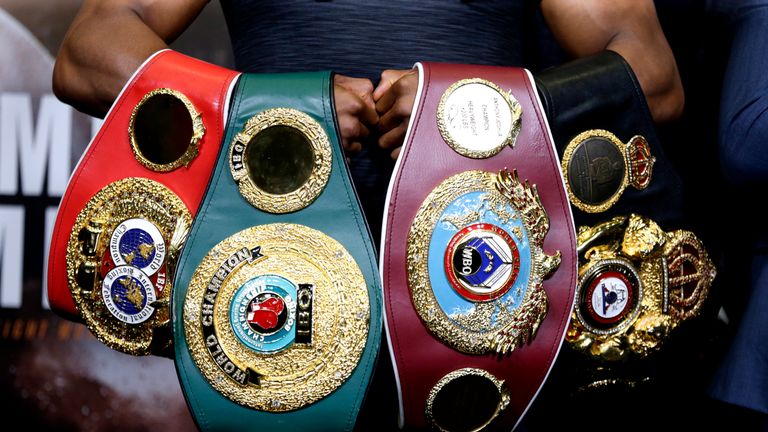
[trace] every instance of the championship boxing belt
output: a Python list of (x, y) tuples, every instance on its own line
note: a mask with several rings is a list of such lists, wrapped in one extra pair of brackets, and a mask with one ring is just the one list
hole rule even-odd
[(203, 430), (237, 430), (241, 428), (271, 430), (352, 430), (378, 354), (382, 327), (380, 291), (373, 244), (350, 179), (335, 124), (330, 73), (305, 73), (278, 75), (243, 75), (239, 80), (222, 149), (202, 205), (192, 227), (178, 269), (173, 303), (175, 359), (181, 385), (198, 427)]
[(384, 287), (387, 335), (398, 384), (401, 427), (434, 427), (441, 430), (511, 429), (518, 423), (544, 381), (558, 353), (569, 320), (576, 282), (576, 242), (575, 231), (554, 145), (530, 74), (524, 69), (495, 67), (420, 63), (419, 86), (406, 139), (389, 188), (380, 266)]
[(155, 354), (170, 355), (170, 295), (175, 264), (193, 217), (199, 206), (220, 148), (227, 104), (236, 72), (212, 65), (166, 49), (153, 55), (134, 74), (109, 111), (101, 128), (89, 145), (72, 175), (60, 205), (52, 237), (48, 267), (48, 297), (53, 310), (71, 319), (83, 321), (97, 338), (111, 348), (136, 355)]
[(683, 217), (682, 182), (667, 157), (655, 132), (655, 127), (642, 90), (630, 66), (620, 55), (612, 51), (605, 51), (596, 55), (576, 60), (536, 74), (536, 82), (562, 163), (562, 170), (577, 225), (598, 223), (606, 220), (606, 215), (625, 215), (631, 212), (641, 212), (664, 224), (680, 223)]

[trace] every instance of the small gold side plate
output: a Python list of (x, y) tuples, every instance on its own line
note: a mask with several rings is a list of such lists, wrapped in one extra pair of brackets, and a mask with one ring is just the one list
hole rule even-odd
[[(240, 193), (251, 205), (265, 212), (280, 214), (297, 211), (308, 206), (320, 195), (329, 180), (332, 167), (332, 153), (328, 136), (320, 124), (306, 113), (294, 109), (277, 108), (264, 111), (249, 119), (241, 132), (234, 137), (229, 150), (229, 163), (232, 177), (238, 185)], [(290, 143), (290, 151), (286, 146)]]
[(563, 154), (562, 169), (568, 194), (572, 204), (581, 210), (590, 213), (598, 213), (606, 211), (618, 201), (626, 188), (630, 185), (639, 190), (645, 189), (649, 185), (655, 158), (651, 155), (649, 143), (641, 136), (634, 136), (626, 145), (610, 131), (596, 129), (586, 131), (576, 136), (570, 141)]
[(441, 97), (437, 110), (437, 124), (444, 141), (459, 154), (472, 158), (488, 158), (498, 153), (507, 145), (513, 147), (521, 126), (522, 107), (511, 93), (502, 89), (492, 82), (479, 78), (472, 78), (458, 81), (450, 86)]

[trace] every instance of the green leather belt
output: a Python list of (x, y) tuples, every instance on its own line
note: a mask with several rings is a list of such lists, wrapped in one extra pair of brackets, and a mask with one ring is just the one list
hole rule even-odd
[(175, 358), (182, 388), (197, 424), (203, 430), (272, 429), (307, 430), (352, 430), (378, 355), (381, 332), (381, 298), (372, 242), (346, 167), (333, 116), (331, 76), (328, 72), (272, 75), (243, 75), (234, 94), (224, 142), (205, 196), (179, 262), (173, 299)]

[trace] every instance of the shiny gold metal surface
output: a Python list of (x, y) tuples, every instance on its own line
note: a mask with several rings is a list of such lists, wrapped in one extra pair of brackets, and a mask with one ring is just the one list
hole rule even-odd
[(562, 157), (562, 170), (568, 195), (572, 204), (581, 210), (590, 213), (598, 213), (606, 211), (615, 204), (629, 185), (639, 190), (645, 189), (650, 183), (655, 158), (650, 154), (650, 146), (644, 137), (637, 135), (625, 144), (614, 134), (605, 130), (595, 129), (583, 132), (572, 139), (567, 146)]
[[(543, 251), (543, 241), (549, 229), (549, 219), (540, 201), (535, 187), (519, 179), (516, 173), (504, 170), (497, 174), (481, 171), (466, 171), (446, 179), (431, 192), (420, 207), (415, 217), (408, 237), (407, 262), (408, 282), (415, 309), (427, 328), (442, 342), (460, 351), (472, 354), (507, 353), (524, 344), (530, 343), (547, 312), (547, 296), (543, 288), (543, 280), (556, 270), (560, 262), (559, 250), (550, 256)], [(509, 229), (515, 245), (520, 245), (519, 261), (531, 264), (527, 278), (521, 274), (507, 295), (494, 296), (474, 301), (465, 298), (468, 310), (446, 312), (437, 299), (446, 292), (456, 296), (452, 291), (456, 288), (435, 278), (435, 267), (430, 277), (430, 262), (435, 260), (428, 255), (437, 224), (448, 224), (458, 231), (476, 226), (483, 216), (492, 213), (500, 226), (516, 224), (515, 229)], [(461, 214), (444, 215), (449, 205), (470, 195), (476, 196), (481, 205), (476, 209), (463, 207)], [(519, 305), (510, 298), (514, 295), (518, 296)], [(439, 252), (446, 248), (441, 244)]]
[(472, 78), (458, 81), (450, 86), (441, 97), (437, 110), (437, 122), (438, 128), (445, 142), (458, 153), (464, 156), (477, 159), (490, 157), (498, 153), (507, 145), (513, 147), (521, 126), (522, 108), (511, 92), (504, 90), (494, 83), (480, 78)]
[[(184, 305), (184, 328), (191, 355), (203, 375), (216, 390), (236, 403), (263, 411), (280, 412), (298, 409), (322, 399), (345, 382), (356, 367), (365, 345), (370, 324), (370, 303), (364, 277), (353, 258), (340, 243), (319, 231), (297, 224), (268, 224), (243, 230), (220, 242), (206, 255), (193, 274)], [(273, 278), (295, 285), (312, 284), (313, 290), (310, 337), (302, 341), (292, 338), (291, 327), (303, 320), (299, 313), (291, 323), (292, 315), (278, 330), (255, 335), (244, 327), (257, 348), (247, 346), (232, 319), (241, 303), (237, 301), (244, 288), (263, 277)], [(288, 342), (274, 349), (261, 348), (265, 336), (269, 337), (280, 331), (285, 332)], [(287, 294), (283, 297), (291, 311), (301, 309), (302, 295)]]
[[(321, 125), (309, 115), (294, 109), (276, 108), (263, 111), (247, 121), (242, 131), (234, 137), (229, 150), (229, 164), (232, 175), (239, 188), (240, 193), (255, 207), (269, 213), (285, 213), (297, 211), (311, 204), (323, 190), (329, 179), (332, 166), (332, 154), (329, 139)], [(279, 136), (271, 137), (264, 141), (269, 141), (269, 155), (280, 160), (273, 162), (263, 155), (259, 157), (252, 156), (258, 141), (268, 135), (281, 135), (306, 140), (304, 144), (296, 143), (295, 150), (302, 154), (292, 158), (283, 159), (286, 155), (285, 151), (279, 147)], [(275, 178), (260, 178), (265, 169), (276, 169)], [(258, 164), (263, 164), (262, 169), (255, 168)], [(279, 166), (285, 166), (284, 170), (279, 170)], [(300, 168), (305, 173), (297, 173)], [(271, 183), (280, 183), (273, 187)]]
[[(435, 429), (442, 431), (481, 431), (490, 425), (506, 408), (510, 401), (510, 393), (504, 382), (483, 369), (473, 368), (464, 368), (449, 373), (439, 380), (430, 391), (426, 403), (425, 415), (429, 424)], [(471, 409), (473, 403), (479, 405), (475, 409)], [(446, 406), (437, 407), (441, 403)]]
[(685, 321), (697, 315), (703, 304), (716, 274), (716, 270), (700, 240), (692, 232), (681, 230), (666, 233), (651, 219), (633, 214), (629, 216), (619, 216), (593, 227), (580, 227), (578, 241), (581, 258), (575, 310), (566, 339), (573, 348), (597, 359), (605, 361), (617, 361), (633, 357), (642, 358), (659, 349), (671, 332)]
[[(189, 165), (199, 152), (199, 143), (205, 133), (205, 129), (201, 114), (196, 109), (189, 99), (184, 94), (169, 88), (158, 88), (147, 93), (136, 106), (131, 115), (128, 132), (134, 156), (144, 167), (157, 172), (168, 172), (180, 167)], [(137, 130), (137, 119), (141, 110), (157, 98), (169, 97), (180, 103), (186, 108), (192, 128), (188, 131), (173, 130), (179, 125), (170, 124), (174, 121), (174, 114), (165, 112), (162, 118), (166, 123), (156, 126), (166, 131), (168, 135), (184, 134), (184, 136), (189, 135), (189, 140), (181, 143), (185, 148), (178, 157), (166, 162), (152, 161), (141, 148), (154, 150), (169, 144), (163, 142), (147, 139), (147, 142), (141, 143), (138, 138), (141, 132)], [(155, 134), (155, 136), (166, 134)]]
[[(171, 294), (176, 262), (191, 222), (191, 215), (183, 203), (174, 193), (158, 182), (141, 178), (128, 178), (107, 185), (90, 199), (78, 216), (72, 229), (67, 251), (67, 277), (73, 299), (83, 320), (94, 335), (103, 343), (113, 349), (135, 355), (160, 354), (166, 355), (171, 342), (168, 304)], [(134, 252), (121, 255), (117, 244), (123, 231), (130, 226), (142, 227), (153, 234), (154, 241), (138, 244)], [(139, 253), (154, 257), (156, 262), (149, 262), (143, 269), (139, 263)], [(138, 309), (134, 315), (117, 306), (123, 304), (132, 309), (128, 301)]]

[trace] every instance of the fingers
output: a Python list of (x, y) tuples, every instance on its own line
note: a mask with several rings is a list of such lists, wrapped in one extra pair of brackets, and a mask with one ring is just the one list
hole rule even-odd
[[(366, 79), (351, 78), (341, 76), (346, 79), (339, 83), (337, 82), (334, 87), (337, 114), (345, 113), (358, 117), (364, 124), (372, 126), (378, 123), (379, 116), (377, 112), (371, 95), (372, 85), (370, 81)], [(351, 80), (357, 81), (354, 84)]]
[(370, 135), (370, 128), (378, 123), (379, 117), (372, 98), (373, 86), (369, 79), (348, 77), (341, 75), (334, 75), (334, 95), (335, 105), (343, 149), (349, 154), (359, 152), (362, 147), (361, 140)]
[(410, 117), (413, 105), (413, 99), (409, 98), (400, 98), (395, 101), (390, 108), (390, 109), (383, 113), (379, 119), (378, 128), (381, 133), (386, 133), (404, 122), (406, 123)]
[(339, 129), (343, 138), (346, 138), (350, 142), (370, 136), (370, 132), (368, 128), (353, 116), (346, 115), (338, 117)]
[(334, 89), (336, 109), (342, 144), (348, 155), (361, 150), (363, 140), (371, 134), (371, 128), (375, 126), (380, 134), (378, 145), (384, 149), (391, 150), (391, 158), (397, 159), (406, 133), (418, 86), (418, 72), (414, 69), (406, 70), (386, 70), (382, 72), (380, 81), (375, 90), (370, 80), (339, 75), (334, 75)]
[(334, 84), (343, 88), (349, 91), (360, 98), (365, 104), (371, 108), (374, 108), (374, 100), (372, 95), (373, 91), (373, 84), (369, 79), (363, 78), (357, 78), (336, 74), (334, 77)]
[[(380, 132), (384, 134), (398, 127), (402, 124), (407, 123), (410, 117), (418, 84), (418, 78), (417, 71), (413, 70), (409, 70), (404, 73), (398, 75), (400, 78), (390, 86), (388, 91), (379, 98), (376, 103), (376, 109), (380, 115), (378, 127)], [(386, 76), (384, 72), (381, 76)]]
[(359, 152), (362, 148), (361, 141), (370, 135), (370, 131), (356, 116), (347, 114), (345, 115), (337, 114), (339, 129), (341, 136), (342, 145), (345, 151), (349, 154), (353, 154)]
[(381, 148), (392, 150), (390, 154), (393, 160), (398, 157), (405, 135), (413, 106), (418, 85), (418, 72), (413, 69), (408, 70), (386, 70), (382, 73), (380, 82), (373, 94), (376, 110), (380, 116), (378, 125), (378, 129), (381, 134), (378, 143)]
[(413, 69), (397, 70), (393, 70), (389, 69), (382, 72), (380, 81), (376, 88), (373, 92), (372, 96), (374, 101), (378, 101), (383, 95), (387, 93), (390, 88), (404, 75), (408, 73), (413, 71)]
[(400, 154), (402, 147), (397, 147), (392, 151), (390, 155), (392, 159), (393, 160), (397, 160)]
[(386, 149), (393, 149), (402, 145), (408, 126), (408, 122), (403, 122), (393, 129), (381, 135), (378, 142), (380, 147)]
[(345, 148), (345, 152), (348, 154), (354, 154), (359, 153), (362, 149), (362, 143), (360, 142), (352, 142)]

